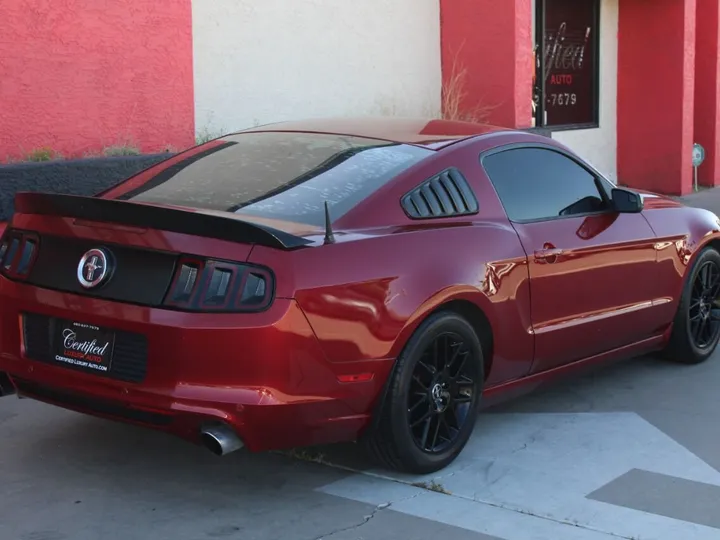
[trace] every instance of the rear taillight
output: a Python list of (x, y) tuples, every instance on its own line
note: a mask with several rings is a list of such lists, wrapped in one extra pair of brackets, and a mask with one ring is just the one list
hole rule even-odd
[(28, 276), (37, 257), (39, 246), (39, 240), (36, 234), (29, 232), (12, 229), (7, 229), (0, 240), (0, 274), (12, 279), (26, 279)]
[(248, 312), (261, 311), (270, 306), (274, 289), (274, 278), (271, 272), (267, 269), (251, 265), (193, 257), (182, 257), (179, 262), (172, 283), (164, 301), (166, 306), (187, 311), (210, 312)]

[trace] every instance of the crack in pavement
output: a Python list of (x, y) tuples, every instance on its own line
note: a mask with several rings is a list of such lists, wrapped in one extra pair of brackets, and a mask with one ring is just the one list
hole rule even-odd
[(473, 460), (464, 465), (450, 472), (433, 476), (430, 480), (435, 481), (445, 480), (462, 473), (469, 468), (475, 466), (476, 464)]
[(531, 445), (535, 443), (539, 440), (546, 430), (546, 428), (542, 427), (529, 435), (526, 440), (521, 446), (511, 451), (508, 455), (513, 455), (526, 449)]
[(313, 540), (325, 540), (337, 534), (358, 529), (362, 527), (372, 520), (379, 512), (389, 509), (394, 504), (411, 500), (419, 496), (422, 493), (418, 493), (408, 497), (403, 498), (397, 501), (393, 501), (381, 504), (375, 507), (372, 513), (363, 517), (363, 521), (347, 527), (340, 528), (314, 538)]
[[(538, 514), (521, 508), (485, 500), (477, 497), (477, 491), (470, 496), (448, 492), (442, 493), (416, 485), (407, 480), (369, 471), (365, 471), (341, 465), (337, 465), (331, 462), (324, 462), (325, 466), (336, 468), (386, 481), (392, 482), (416, 488), (419, 492), (409, 497), (379, 505), (375, 509), (370, 515), (365, 517), (362, 522), (348, 527), (336, 530), (326, 535), (322, 535), (312, 540), (325, 540), (336, 534), (362, 527), (374, 518), (377, 512), (390, 508), (392, 505), (411, 500), (422, 495), (438, 495), (454, 497), (512, 512), (529, 516), (567, 526), (604, 534), (611, 538), (616, 538), (624, 540), (635, 540), (632, 536), (625, 536), (587, 525), (557, 518), (549, 515)], [(543, 430), (538, 430), (530, 436), (528, 440), (520, 447), (514, 450), (513, 453), (519, 452), (532, 443), (536, 442)], [(495, 463), (494, 459), (487, 468), (487, 474)], [(443, 477), (447, 478), (461, 471), (455, 471)]]
[(349, 531), (357, 529), (365, 525), (369, 522), (375, 517), (377, 513), (390, 507), (392, 503), (386, 503), (377, 506), (370, 515), (364, 516), (361, 522), (353, 525), (335, 530), (327, 534), (324, 534), (317, 537), (313, 540), (324, 540), (330, 538), (335, 535), (340, 533)]
[(626, 540), (635, 540), (635, 537), (630, 536), (625, 536), (576, 522), (557, 518), (550, 515), (545, 515), (532, 512), (521, 508), (493, 502), (481, 499), (477, 497), (477, 493), (474, 493), (472, 497), (461, 495), (457, 495), (449, 494), (452, 496), (496, 508), (521, 514), (567, 526), (604, 534), (610, 537)]

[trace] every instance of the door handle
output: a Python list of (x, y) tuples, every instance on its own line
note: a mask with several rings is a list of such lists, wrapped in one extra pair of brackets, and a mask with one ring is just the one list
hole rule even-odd
[(556, 262), (558, 257), (562, 255), (565, 252), (561, 249), (557, 248), (544, 248), (546, 249), (536, 250), (534, 254), (535, 260), (542, 263), (552, 263)]

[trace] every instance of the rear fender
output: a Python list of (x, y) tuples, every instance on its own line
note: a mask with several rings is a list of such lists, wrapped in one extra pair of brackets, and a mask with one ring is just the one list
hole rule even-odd
[(455, 301), (463, 301), (471, 303), (480, 309), (489, 320), (492, 333), (495, 334), (495, 319), (493, 306), (489, 299), (476, 288), (465, 286), (459, 286), (446, 289), (426, 300), (410, 318), (398, 336), (392, 347), (390, 357), (395, 358), (399, 356), (412, 335), (422, 323), (426, 319), (434, 313), (442, 310), (446, 306)]
[[(493, 368), (487, 384), (526, 375), (532, 362), (534, 342), (530, 322), (530, 295), (527, 259), (515, 231), (508, 225), (493, 223), (474, 223), (434, 229), (399, 229), (380, 236), (357, 236), (351, 240), (343, 237), (336, 243), (286, 254), (291, 261), (282, 266), (292, 272), (297, 287), (293, 294), (305, 314), (333, 369), (339, 371), (363, 365), (374, 371), (382, 382), (371, 399), (381, 408), (395, 362), (413, 333), (428, 316), (450, 302), (461, 300), (479, 308), (489, 321), (493, 334)], [(254, 261), (261, 255), (259, 250), (250, 257)]]
[[(472, 287), (458, 287), (445, 290), (428, 299), (407, 322), (405, 326), (398, 336), (392, 348), (392, 358), (398, 359), (413, 334), (424, 321), (433, 314), (443, 310), (443, 306), (449, 306), (452, 302), (459, 301), (469, 302), (479, 308), (490, 322), (491, 331), (494, 337), (494, 321), (492, 305), (488, 297)], [(377, 429), (397, 367), (396, 360), (383, 386), (373, 408), (372, 420), (366, 429), (365, 434), (371, 434)], [(490, 375), (486, 373), (486, 378)]]
[[(530, 326), (530, 309), (527, 258), (513, 229), (479, 225), (393, 234), (297, 251), (291, 254), (297, 287), (294, 295), (324, 348), (330, 363), (387, 360), (396, 358), (421, 321), (442, 304), (459, 299), (467, 300), (482, 310), (490, 321), (502, 350), (508, 344), (507, 358), (528, 360), (532, 355), (532, 338), (521, 340), (523, 350), (518, 353), (517, 338), (503, 339), (512, 334), (525, 334)], [(495, 321), (503, 321), (500, 328)]]

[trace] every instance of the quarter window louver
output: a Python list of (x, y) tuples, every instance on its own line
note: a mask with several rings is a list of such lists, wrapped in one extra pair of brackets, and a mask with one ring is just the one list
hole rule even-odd
[(406, 214), (412, 219), (428, 219), (454, 217), (475, 214), (478, 210), (478, 202), (473, 192), (462, 174), (456, 169), (450, 168), (427, 180), (401, 198), (401, 204)]

